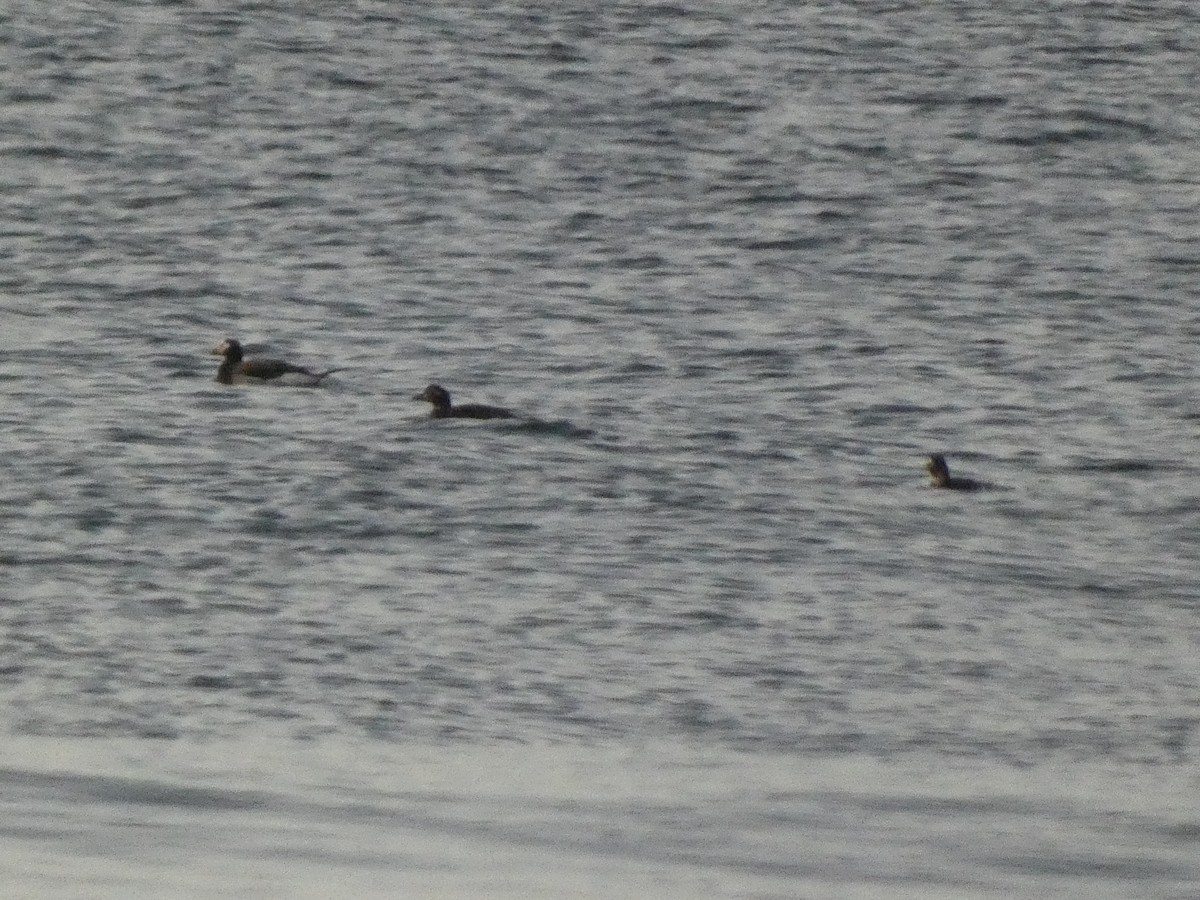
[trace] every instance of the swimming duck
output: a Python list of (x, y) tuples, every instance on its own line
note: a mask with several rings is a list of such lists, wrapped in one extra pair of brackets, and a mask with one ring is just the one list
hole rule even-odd
[(269, 359), (245, 359), (242, 345), (236, 339), (227, 339), (212, 349), (211, 354), (225, 357), (217, 370), (216, 381), (224, 385), (243, 384), (262, 384), (292, 386), (316, 386), (326, 377), (339, 369), (331, 369), (321, 372), (317, 372), (279, 360)]
[(934, 454), (929, 457), (925, 467), (931, 477), (930, 487), (969, 491), (982, 489), (985, 485), (981, 482), (968, 478), (952, 476), (943, 454)]
[(452, 405), (450, 393), (438, 384), (429, 384), (423, 392), (414, 395), (413, 399), (427, 401), (433, 405), (432, 418), (466, 418), (479, 419), (510, 418), (514, 416), (512, 411), (504, 408), (479, 404), (464, 404), (456, 406)]

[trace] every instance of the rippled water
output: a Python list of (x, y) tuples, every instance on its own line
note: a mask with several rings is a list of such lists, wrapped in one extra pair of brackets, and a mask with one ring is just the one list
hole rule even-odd
[[(1197, 880), (1200, 565), (1194, 362), (1200, 168), (1197, 13), (1186, 5), (584, 4), (355, 4), (316, 9), (267, 1), (241, 4), (14, 4), (0, 12), (0, 153), (7, 213), (0, 227), (5, 473), (0, 485), (0, 686), (9, 844), (0, 866), (28, 897), (206, 895), (328, 896), (331, 870), (365, 895), (461, 896), (1192, 897)], [(215, 384), (210, 346), (231, 335), (268, 354), (341, 371), (318, 390), (227, 389)], [(432, 421), (412, 395), (430, 381), (521, 413), (513, 422)], [(924, 489), (923, 456), (936, 450), (995, 489), (968, 495)], [(39, 859), (87, 857), (51, 878)]]

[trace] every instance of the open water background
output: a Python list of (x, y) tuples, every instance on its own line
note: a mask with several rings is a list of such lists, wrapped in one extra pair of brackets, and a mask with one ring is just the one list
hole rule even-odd
[[(1200, 519), (1197, 501), (1200, 154), (1200, 12), (1187, 3), (387, 3), (9, 2), (0, 7), (0, 332), (4, 476), (0, 481), (1, 880), (18, 897), (360, 897), (1193, 898), (1200, 894)], [(293, 361), (346, 368), (319, 390), (224, 389), (207, 349), (228, 335)], [(429, 382), (522, 412), (517, 422), (431, 422), (410, 396)], [(935, 450), (997, 489), (972, 495), (924, 490), (923, 456)]]

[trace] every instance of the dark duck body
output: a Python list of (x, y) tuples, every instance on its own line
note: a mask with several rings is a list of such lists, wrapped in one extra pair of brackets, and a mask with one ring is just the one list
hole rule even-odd
[(243, 348), (237, 340), (227, 339), (210, 351), (215, 355), (224, 356), (217, 372), (216, 381), (224, 385), (245, 384), (263, 384), (293, 386), (316, 386), (327, 376), (339, 370), (334, 369), (318, 372), (280, 360), (270, 359), (245, 359)]
[(983, 483), (970, 478), (952, 476), (943, 454), (934, 454), (929, 457), (925, 467), (931, 477), (930, 487), (963, 491), (972, 491), (981, 489), (985, 487)]
[(473, 403), (456, 405), (452, 405), (450, 393), (438, 384), (430, 384), (423, 392), (414, 395), (413, 399), (426, 401), (432, 404), (432, 418), (458, 418), (481, 419), (513, 418), (514, 414), (511, 410), (499, 407)]

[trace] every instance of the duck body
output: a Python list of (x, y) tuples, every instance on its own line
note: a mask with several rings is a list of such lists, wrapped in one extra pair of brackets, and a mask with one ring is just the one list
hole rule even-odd
[(211, 350), (212, 354), (224, 357), (216, 374), (216, 381), (224, 385), (253, 384), (312, 387), (318, 385), (325, 377), (339, 370), (335, 368), (320, 372), (275, 359), (245, 359), (242, 346), (237, 340), (227, 339)]
[(452, 405), (450, 393), (438, 384), (429, 384), (422, 393), (415, 394), (413, 399), (427, 401), (433, 405), (431, 418), (501, 419), (514, 417), (514, 412), (505, 408), (474, 403), (457, 405)]
[(981, 482), (968, 478), (952, 476), (943, 454), (934, 454), (929, 457), (925, 467), (931, 477), (930, 487), (962, 491), (973, 491), (982, 489), (986, 486)]

